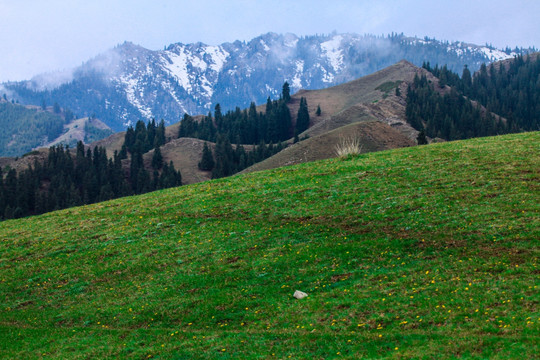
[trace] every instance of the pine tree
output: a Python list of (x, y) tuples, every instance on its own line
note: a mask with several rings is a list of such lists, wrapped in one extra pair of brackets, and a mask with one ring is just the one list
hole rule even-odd
[(152, 168), (158, 170), (162, 168), (163, 164), (163, 158), (159, 147), (156, 147), (152, 158)]
[(163, 119), (162, 119), (157, 127), (154, 142), (154, 147), (158, 147), (164, 145), (166, 140), (165, 133), (165, 124)]
[(226, 130), (225, 127), (226, 124), (223, 121), (223, 116), (221, 110), (220, 104), (218, 102), (215, 107), (214, 116), (215, 122), (218, 129), (219, 130)]
[(321, 112), (320, 103), (317, 107), (316, 114), (317, 116), (321, 116)]
[(211, 171), (214, 167), (215, 164), (213, 155), (206, 142), (204, 144), (201, 161), (199, 162), (198, 166), (200, 170), (205, 171)]
[(295, 130), (295, 134), (298, 135), (308, 129), (310, 123), (310, 119), (308, 109), (307, 103), (306, 99), (302, 97), (300, 101), (300, 106), (298, 111), (296, 125)]
[(424, 130), (422, 130), (418, 133), (417, 140), (417, 144), (419, 145), (423, 145), (428, 144), (428, 143)]
[(470, 71), (467, 66), (468, 65), (465, 65), (463, 71), (461, 80), (461, 89), (460, 89), (465, 95), (469, 95), (470, 94), (470, 90), (472, 86), (472, 80)]
[(285, 103), (287, 103), (289, 102), (291, 98), (290, 93), (290, 87), (287, 81), (283, 84), (282, 93), (282, 98)]

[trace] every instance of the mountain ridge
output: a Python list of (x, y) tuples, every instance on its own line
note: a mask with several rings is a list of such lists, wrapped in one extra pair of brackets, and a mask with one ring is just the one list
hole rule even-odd
[(0, 90), (24, 103), (59, 102), (81, 116), (95, 115), (117, 132), (140, 119), (163, 119), (169, 124), (178, 121), (184, 113), (205, 114), (217, 103), (221, 103), (223, 109), (231, 109), (235, 106), (247, 107), (251, 101), (262, 104), (269, 95), (274, 98), (279, 96), (282, 83), (288, 80), (292, 90), (324, 88), (346, 82), (384, 68), (404, 58), (419, 66), (425, 61), (447, 65), (458, 72), (467, 64), (473, 71), (482, 63), (514, 57), (519, 51), (503, 50), (457, 42), (450, 43), (427, 38), (421, 39), (395, 34), (384, 37), (348, 33), (299, 37), (293, 34), (266, 33), (245, 42), (237, 41), (214, 45), (207, 45), (200, 42), (190, 44), (174, 43), (162, 50), (150, 50), (130, 42), (126, 42), (88, 61), (73, 71), (71, 81), (67, 82), (64, 75), (61, 85), (44, 75), (25, 82), (2, 84)]

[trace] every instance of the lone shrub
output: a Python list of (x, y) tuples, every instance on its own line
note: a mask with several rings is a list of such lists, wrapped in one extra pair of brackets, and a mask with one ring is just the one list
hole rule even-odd
[(347, 138), (342, 138), (340, 142), (335, 146), (335, 150), (336, 154), (340, 157), (345, 157), (349, 155), (356, 155), (362, 153), (362, 145), (358, 137), (349, 137)]

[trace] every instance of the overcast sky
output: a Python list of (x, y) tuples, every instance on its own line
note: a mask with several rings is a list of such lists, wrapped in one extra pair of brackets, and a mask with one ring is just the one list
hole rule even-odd
[(37, 74), (69, 69), (124, 41), (130, 41), (155, 51), (175, 42), (189, 43), (199, 41), (212, 45), (239, 40), (247, 40), (267, 32), (285, 33), (290, 32), (300, 35), (321, 34), (340, 32), (370, 33), (379, 35), (393, 32), (452, 41), (458, 40), (482, 45), (488, 43), (502, 49), (507, 46), (540, 47), (540, 0), (450, 0), (446, 1), (428, 0), (255, 0), (188, 0), (0, 0), (0, 81), (28, 79)]

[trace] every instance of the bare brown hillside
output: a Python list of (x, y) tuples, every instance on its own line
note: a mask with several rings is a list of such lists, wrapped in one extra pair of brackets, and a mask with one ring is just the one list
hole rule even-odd
[(292, 145), (275, 155), (261, 162), (254, 165), (243, 171), (245, 173), (269, 169), (330, 158), (337, 156), (336, 152), (336, 148), (338, 144), (351, 138), (358, 139), (362, 147), (362, 152), (370, 152), (402, 147), (414, 146), (416, 143), (389, 125), (376, 120), (371, 120), (355, 123), (340, 127), (339, 128), (316, 136)]
[[(164, 162), (168, 163), (172, 161), (176, 170), (179, 170), (182, 176), (182, 184), (190, 184), (205, 181), (211, 178), (211, 172), (201, 171), (198, 168), (198, 164), (202, 156), (203, 148), (205, 141), (191, 138), (178, 138), (180, 139), (175, 139), (160, 147)], [(147, 170), (151, 170), (151, 164), (154, 151), (153, 149), (143, 156), (144, 163)]]
[[(321, 90), (303, 90), (293, 95), (290, 104), (290, 109), (293, 119), (298, 111), (301, 96), (307, 99), (310, 112), (311, 125), (299, 138), (309, 138), (293, 145), (270, 158), (245, 170), (245, 172), (255, 171), (328, 158), (336, 156), (336, 146), (345, 139), (353, 137), (361, 143), (363, 152), (368, 152), (415, 145), (418, 132), (407, 123), (405, 115), (406, 102), (405, 97), (408, 84), (413, 82), (415, 75), (425, 74), (429, 80), (437, 84), (438, 80), (430, 73), (406, 61), (401, 62), (368, 76), (344, 84)], [(321, 116), (315, 114), (318, 104), (321, 109)], [(395, 91), (399, 87), (399, 96)]]
[[(290, 104), (290, 109), (294, 119), (298, 109), (301, 96), (307, 99), (310, 111), (311, 126), (306, 132), (314, 135), (317, 133), (312, 133), (311, 127), (316, 129), (318, 124), (324, 122), (332, 122), (332, 118), (336, 117), (341, 113), (346, 112), (348, 117), (353, 117), (349, 123), (355, 122), (355, 119), (362, 119), (363, 115), (355, 112), (353, 107), (361, 104), (365, 105), (376, 104), (382, 100), (389, 98), (395, 97), (395, 88), (399, 86), (403, 97), (408, 84), (413, 81), (415, 75), (426, 72), (407, 61), (403, 60), (398, 63), (375, 73), (347, 83), (325, 89), (317, 90), (302, 90), (292, 96), (292, 100)], [(317, 105), (320, 105), (321, 111), (321, 116), (316, 116)], [(343, 115), (336, 125), (342, 124)], [(329, 129), (328, 125), (322, 127)], [(329, 126), (335, 129), (336, 126)], [(404, 105), (403, 101), (400, 105)]]

